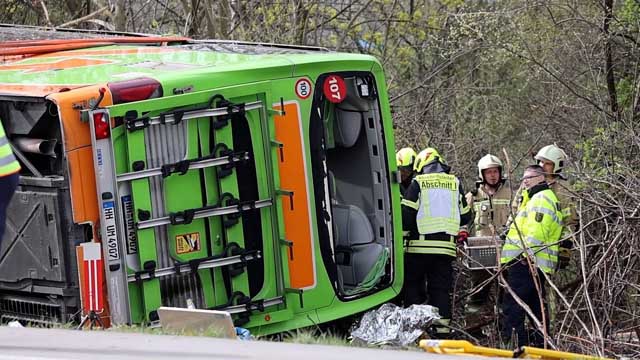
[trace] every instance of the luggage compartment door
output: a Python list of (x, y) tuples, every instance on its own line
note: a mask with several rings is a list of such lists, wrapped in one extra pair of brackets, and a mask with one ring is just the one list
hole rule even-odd
[[(113, 177), (112, 188), (120, 263), (127, 273), (116, 276), (127, 284), (129, 310), (132, 322), (156, 321), (159, 306), (190, 307), (205, 309), (225, 309), (233, 314), (237, 325), (247, 323), (250, 313), (258, 313), (283, 303), (285, 264), (281, 259), (283, 245), (280, 240), (282, 231), (280, 197), (287, 193), (279, 189), (278, 178), (272, 165), (277, 154), (270, 128), (274, 112), (267, 104), (272, 104), (269, 82), (246, 85), (173, 96), (108, 107), (109, 138), (112, 148)], [(108, 197), (101, 188), (104, 179), (99, 184), (99, 198)], [(105, 162), (103, 155), (95, 157), (96, 163)]]

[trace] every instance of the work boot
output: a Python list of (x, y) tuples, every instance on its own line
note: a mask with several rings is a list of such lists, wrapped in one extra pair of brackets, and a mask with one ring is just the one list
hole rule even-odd
[(450, 319), (440, 319), (435, 321), (432, 327), (433, 329), (433, 337), (436, 339), (452, 339), (453, 334), (451, 329), (449, 325), (450, 325)]
[(469, 315), (474, 315), (482, 311), (482, 303), (470, 302), (465, 306), (465, 313)]
[(486, 305), (479, 302), (469, 302), (465, 307), (465, 323), (467, 327), (472, 327), (482, 323), (485, 317), (489, 313)]

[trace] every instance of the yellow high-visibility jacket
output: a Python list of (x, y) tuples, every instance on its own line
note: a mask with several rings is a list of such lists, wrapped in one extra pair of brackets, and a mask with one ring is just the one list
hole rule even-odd
[(546, 273), (554, 273), (557, 266), (558, 244), (563, 228), (563, 214), (556, 195), (549, 189), (547, 184), (543, 183), (535, 186), (528, 191), (528, 196), (524, 196), (524, 200), (520, 206), (515, 220), (511, 225), (501, 252), (501, 263), (508, 263), (520, 256), (526, 251), (534, 260), (537, 266)]
[(13, 153), (3, 127), (0, 122), (0, 177), (1, 177), (13, 174), (20, 170), (20, 166)]

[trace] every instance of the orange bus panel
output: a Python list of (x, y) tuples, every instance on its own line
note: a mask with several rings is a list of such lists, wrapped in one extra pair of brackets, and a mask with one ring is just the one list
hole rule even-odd
[[(316, 286), (316, 275), (314, 249), (314, 240), (311, 223), (309, 203), (309, 189), (303, 132), (299, 106), (298, 101), (284, 103), (285, 115), (278, 115), (274, 116), (276, 140), (283, 144), (282, 157), (279, 161), (280, 183), (281, 188), (293, 192), (293, 205), (290, 197), (282, 196), (282, 202), (286, 239), (292, 242), (293, 260), (289, 257), (289, 273), (291, 287), (298, 289), (309, 289)], [(274, 109), (281, 110), (280, 104), (275, 104)]]
[(94, 166), (89, 123), (81, 121), (79, 107), (88, 108), (90, 99), (97, 98), (101, 87), (107, 89), (100, 106), (112, 105), (112, 97), (106, 86), (101, 86), (92, 86), (76, 90), (72, 92), (64, 92), (51, 94), (48, 98), (57, 104), (62, 128), (64, 148), (68, 160), (70, 189), (74, 222), (79, 223), (89, 222), (96, 224), (99, 218)]

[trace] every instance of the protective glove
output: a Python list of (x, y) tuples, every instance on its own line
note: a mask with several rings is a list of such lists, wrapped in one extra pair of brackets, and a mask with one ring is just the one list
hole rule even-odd
[(509, 225), (504, 225), (499, 233), (499, 238), (503, 241), (505, 241), (510, 227), (510, 222)]
[(571, 250), (567, 248), (560, 247), (558, 253), (558, 269), (561, 270), (567, 268), (570, 262), (571, 256)]
[(456, 243), (458, 247), (463, 247), (466, 242), (467, 244), (467, 240), (469, 236), (468, 232), (464, 230), (460, 230), (456, 238)]
[(564, 240), (559, 244), (558, 255), (558, 268), (559, 270), (567, 268), (570, 262), (571, 258), (571, 250), (573, 247), (573, 242), (570, 240)]

